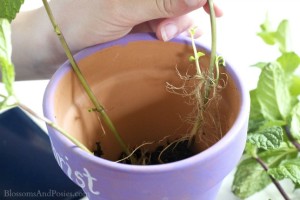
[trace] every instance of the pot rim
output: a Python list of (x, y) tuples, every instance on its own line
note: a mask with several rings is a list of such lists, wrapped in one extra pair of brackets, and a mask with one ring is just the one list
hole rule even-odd
[[(210, 147), (198, 154), (180, 161), (165, 164), (145, 166), (135, 165), (130, 165), (118, 163), (91, 155), (79, 148), (70, 148), (70, 151), (74, 151), (75, 154), (82, 157), (85, 161), (100, 165), (107, 168), (112, 168), (116, 170), (125, 172), (134, 171), (138, 173), (148, 173), (169, 171), (175, 168), (180, 170), (181, 169), (199, 162), (204, 162), (209, 158), (217, 154), (225, 149), (242, 129), (245, 121), (248, 119), (250, 110), (250, 102), (249, 91), (242, 79), (241, 73), (238, 68), (233, 68), (226, 59), (226, 68), (232, 77), (236, 86), (240, 93), (241, 99), (240, 112), (239, 112), (235, 121), (227, 133), (220, 140)], [(44, 115), (52, 121), (55, 122), (55, 115), (53, 111), (53, 101), (51, 100), (55, 92), (55, 89), (60, 80), (66, 73), (72, 69), (68, 61), (66, 61), (54, 74), (45, 90), (43, 101), (43, 107)], [(153, 40), (158, 40), (153, 33), (136, 33), (134, 34), (130, 34), (120, 39), (105, 43), (86, 48), (74, 55), (75, 60), (77, 61), (93, 53), (102, 49), (116, 45), (125, 45), (129, 42), (144, 40), (150, 41)], [(75, 146), (70, 140), (55, 130), (57, 136), (65, 146), (70, 147)], [(178, 36), (169, 42), (177, 42), (191, 45), (190, 38), (183, 36)], [(210, 52), (209, 48), (198, 41), (195, 41), (196, 45), (204, 49), (205, 51)], [(49, 133), (50, 138), (51, 140), (51, 133)]]

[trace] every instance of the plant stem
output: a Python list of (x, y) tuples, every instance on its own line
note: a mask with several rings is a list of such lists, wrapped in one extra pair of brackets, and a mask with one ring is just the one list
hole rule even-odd
[(100, 113), (101, 118), (103, 119), (105, 123), (109, 128), (116, 139), (125, 153), (129, 156), (130, 153), (128, 149), (120, 135), (102, 106), (98, 101), (96, 97), (90, 88), (87, 82), (83, 76), (73, 56), (65, 39), (59, 27), (56, 23), (48, 3), (47, 0), (43, 0), (43, 3), (48, 15), (51, 22), (53, 26), (54, 30), (58, 37), (65, 52), (74, 71), (86, 92), (92, 102), (96, 108), (97, 112)]
[(199, 62), (199, 58), (197, 57), (200, 57), (196, 54), (198, 53), (197, 50), (195, 43), (194, 33), (192, 33), (190, 34), (191, 38), (192, 46), (193, 49), (195, 62), (197, 74), (199, 76), (201, 76), (201, 70)]
[(209, 71), (209, 75), (211, 78), (214, 70), (214, 69), (216, 57), (216, 40), (217, 42), (216, 33), (216, 20), (214, 8), (213, 0), (208, 0), (210, 10), (210, 14), (211, 32), (211, 53), (210, 62)]
[(213, 0), (208, 0), (209, 7), (210, 13), (211, 34), (211, 51), (209, 68), (208, 75), (209, 77), (205, 85), (205, 91), (204, 100), (206, 104), (208, 102), (211, 86), (211, 80), (214, 80), (214, 72), (216, 57), (216, 21), (215, 17), (216, 18), (214, 10), (214, 7)]
[(284, 127), (288, 138), (291, 142), (296, 148), (299, 152), (300, 150), (300, 145), (293, 137), (288, 126), (287, 125), (285, 126)]
[[(199, 87), (195, 88), (195, 96), (197, 100), (199, 103), (200, 109), (205, 106), (208, 101), (212, 84), (211, 84), (214, 79), (214, 68), (217, 67), (217, 78), (219, 78), (219, 72), (218, 65), (215, 65), (216, 61), (216, 24), (214, 8), (213, 4), (213, 0), (208, 0), (210, 12), (211, 34), (211, 51), (209, 67), (208, 72), (208, 78), (205, 79), (204, 98), (201, 94), (201, 88)], [(195, 120), (195, 122), (192, 129), (190, 133), (191, 137), (188, 143), (189, 148), (190, 147), (192, 143), (194, 136), (198, 133), (202, 123), (202, 119), (203, 117), (201, 111), (198, 111)], [(194, 35), (195, 34), (191, 33), (192, 43), (197, 73), (197, 76), (201, 77), (201, 71), (199, 63), (199, 59), (197, 53), (198, 53), (196, 47), (194, 40)]]
[[(270, 174), (269, 176), (273, 183), (276, 187), (282, 196), (285, 200), (290, 200), (290, 199), (284, 190), (276, 179), (274, 179)], [(268, 171), (268, 166), (258, 157), (253, 158), (261, 165), (266, 172)]]
[(44, 117), (40, 116), (37, 114), (32, 110), (23, 104), (19, 103), (16, 104), (16, 105), (34, 117), (45, 122), (47, 124), (61, 133), (76, 145), (83, 150), (91, 154), (93, 153), (88, 149), (87, 150), (86, 146), (81, 143), (75, 138), (70, 135), (64, 130), (62, 129), (54, 123), (48, 119)]
[[(190, 133), (190, 137), (191, 136), (188, 142), (188, 146), (189, 148), (192, 144), (194, 140), (194, 137), (198, 132), (201, 126), (202, 120), (202, 116), (199, 110), (198, 111), (196, 114), (195, 122), (192, 129)], [(194, 59), (196, 67), (196, 77), (201, 78), (201, 70), (199, 62), (199, 57), (196, 45), (195, 46), (195, 41), (194, 34), (195, 34), (193, 30), (192, 29), (190, 33), (191, 38), (192, 46), (194, 54)], [(202, 107), (203, 103), (201, 96), (201, 87), (196, 86), (194, 95), (197, 102), (197, 107)]]

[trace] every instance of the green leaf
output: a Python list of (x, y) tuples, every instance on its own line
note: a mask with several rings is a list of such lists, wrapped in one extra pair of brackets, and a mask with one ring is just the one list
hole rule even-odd
[(11, 41), (11, 32), (10, 23), (5, 19), (0, 19), (0, 57), (6, 62), (11, 63), (12, 48)]
[(256, 121), (264, 118), (261, 111), (261, 107), (257, 97), (257, 89), (253, 90), (251, 90), (250, 93), (250, 121), (253, 120), (255, 120)]
[(260, 36), (266, 44), (270, 45), (274, 45), (275, 43), (275, 37), (272, 35), (276, 34), (273, 32), (267, 33), (269, 32), (262, 32), (258, 33), (258, 36)]
[(15, 17), (16, 15), (19, 11), (21, 6), (24, 2), (24, 0), (0, 0), (0, 6), (1, 4), (0, 11), (0, 18), (4, 18), (9, 20), (7, 21), (12, 21)]
[(254, 158), (249, 158), (244, 160), (239, 164), (239, 165), (235, 173), (233, 182), (232, 187), (232, 192), (237, 196), (242, 199), (246, 198), (263, 189), (272, 182), (268, 174)]
[(267, 65), (269, 64), (265, 62), (259, 62), (253, 65), (250, 66), (257, 67), (260, 69), (262, 69)]
[(263, 126), (266, 122), (267, 121), (263, 118), (251, 118), (249, 119), (248, 128), (248, 133), (252, 133), (258, 131), (262, 125)]
[(202, 52), (197, 52), (197, 59), (198, 59), (203, 56), (206, 55)]
[(279, 63), (275, 62), (271, 63), (264, 67), (260, 75), (256, 91), (256, 97), (259, 104), (261, 108), (261, 112), (264, 117), (269, 120), (281, 120), (286, 118), (290, 111), (291, 103), (291, 97), (289, 93), (287, 81), (286, 81), (284, 72), (281, 68)]
[(250, 142), (246, 142), (244, 153), (244, 155), (252, 157), (257, 157), (257, 147), (251, 143)]
[(265, 149), (266, 150), (271, 149), (275, 149), (280, 147), (281, 143), (283, 140), (283, 132), (282, 128), (277, 126), (272, 126), (274, 127), (269, 127), (259, 131), (249, 134), (247, 140), (248, 138), (248, 141), (255, 145), (259, 148)]
[(269, 169), (268, 172), (271, 176), (278, 180), (283, 180), (281, 179), (287, 178), (291, 180), (297, 185), (299, 185), (300, 183), (300, 158), (296, 158), (298, 159), (289, 160), (285, 162), (284, 162), (279, 166), (278, 167)]
[(290, 76), (296, 70), (300, 63), (300, 59), (298, 55), (294, 52), (285, 52), (287, 53), (283, 53), (277, 60), (281, 65), (287, 76)]
[(189, 32), (191, 36), (194, 36), (196, 33), (197, 27), (191, 27), (193, 28), (189, 29)]
[(0, 96), (0, 111), (4, 110), (6, 106), (7, 102), (7, 98), (3, 96), (4, 97)]
[(297, 150), (293, 147), (281, 147), (283, 148), (273, 149), (269, 150), (260, 152), (258, 155), (270, 168), (273, 168), (279, 166), (283, 161), (296, 158), (298, 154)]
[(221, 56), (216, 56), (215, 65), (217, 66), (221, 66), (225, 67), (226, 65), (225, 59)]
[(277, 44), (279, 48), (279, 49), (282, 53), (284, 52), (288, 52), (290, 47), (290, 44), (288, 39), (290, 38), (289, 26), (289, 22), (286, 20), (282, 20), (278, 26), (276, 31), (271, 28), (271, 24), (267, 16), (265, 20), (260, 26), (261, 30), (262, 31), (257, 34), (265, 43), (269, 45), (273, 45)]
[(195, 58), (194, 56), (190, 56), (189, 59), (190, 62), (197, 60), (201, 57), (205, 55), (205, 54), (201, 52), (197, 52), (197, 57)]
[(275, 38), (274, 36), (275, 34), (271, 26), (271, 24), (269, 20), (268, 16), (266, 16), (265, 20), (260, 26), (261, 30), (262, 31), (256, 34), (260, 37), (261, 37), (261, 38), (266, 44), (270, 45), (274, 45), (275, 43)]
[(300, 184), (296, 183), (295, 186), (296, 187), (293, 189), (297, 190), (295, 189), (300, 189)]
[[(257, 161), (253, 158), (248, 158), (240, 162), (235, 173), (233, 182), (232, 187), (232, 192), (238, 197), (243, 199), (248, 197), (262, 190), (272, 182), (268, 174)], [(298, 154), (297, 150), (288, 148), (281, 148), (277, 149), (265, 151), (258, 154), (259, 158), (271, 168), (275, 168), (279, 166), (282, 162), (288, 159), (292, 159), (296, 158)]]
[(290, 81), (289, 82), (289, 90), (291, 95), (297, 97), (299, 94), (300, 96), (300, 77), (296, 75), (293, 75)]
[(190, 63), (191, 62), (195, 61), (195, 57), (194, 56), (190, 56), (189, 59)]
[(282, 20), (278, 27), (276, 33), (275, 31), (275, 36), (277, 43), (279, 47), (279, 49), (282, 53), (290, 51), (289, 50), (290, 46), (289, 39), (290, 37), (289, 24), (288, 20)]
[[(7, 92), (7, 96), (9, 97), (14, 95), (13, 86), (14, 81), (15, 77), (14, 67), (11, 60), (12, 47), (11, 44), (11, 34), (10, 25), (7, 19), (0, 19), (0, 70), (2, 74), (2, 81), (4, 84)], [(2, 106), (6, 104), (2, 103)]]
[(260, 131), (261, 130), (273, 127), (275, 126), (280, 127), (284, 126), (288, 123), (286, 121), (282, 120), (271, 120), (273, 121), (269, 120), (270, 121), (266, 120), (265, 119), (265, 123), (260, 127)]
[(290, 125), (290, 130), (292, 135), (296, 140), (300, 140), (300, 102), (297, 103), (299, 104), (296, 104), (292, 110), (291, 114)]

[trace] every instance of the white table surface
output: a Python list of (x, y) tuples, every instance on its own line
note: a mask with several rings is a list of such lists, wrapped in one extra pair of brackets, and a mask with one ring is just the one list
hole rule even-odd
[[(273, 61), (279, 53), (275, 47), (266, 46), (256, 34), (259, 30), (259, 25), (264, 21), (267, 11), (271, 22), (276, 26), (283, 19), (288, 19), (291, 24), (291, 36), (293, 43), (292, 49), (300, 55), (300, 30), (299, 26), (300, 18), (300, 1), (296, 0), (287, 0), (283, 1), (277, 0), (214, 0), (224, 11), (224, 16), (218, 19), (217, 25), (218, 31), (218, 52), (222, 54), (224, 58), (234, 65), (239, 66), (250, 89), (256, 86), (258, 71), (249, 66), (260, 61)], [(37, 81), (27, 81), (17, 82), (15, 86), (17, 95), (22, 103), (27, 105), (38, 113), (42, 114), (42, 103), (43, 93), (49, 80), (39, 80)], [(247, 199), (248, 200), (281, 200), (282, 198), (274, 186), (270, 185), (264, 190)], [(226, 177), (216, 200), (232, 200), (239, 199), (231, 193), (231, 187), (234, 171)], [(201, 14), (195, 13), (193, 14), (199, 18), (199, 26), (202, 27), (205, 33), (199, 40), (205, 44), (210, 45), (209, 24), (209, 19), (201, 10)], [(292, 199), (300, 199), (300, 191), (294, 192), (289, 181), (283, 181), (282, 184)], [(25, 10), (41, 6), (41, 0), (25, 1), (25, 5), (21, 8)], [(45, 130), (44, 123), (36, 122)], [(0, 87), (0, 92), (4, 89)]]

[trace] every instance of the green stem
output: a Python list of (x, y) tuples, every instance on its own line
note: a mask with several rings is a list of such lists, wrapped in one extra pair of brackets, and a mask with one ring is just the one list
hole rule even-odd
[[(210, 11), (211, 34), (211, 51), (210, 62), (208, 72), (208, 77), (205, 81), (204, 95), (204, 99), (201, 103), (199, 101), (200, 107), (205, 106), (208, 101), (211, 87), (212, 83), (211, 85), (212, 80), (214, 80), (214, 71), (216, 60), (216, 24), (214, 8), (213, 4), (213, 0), (208, 0)], [(202, 121), (202, 117), (201, 112), (198, 112), (196, 117), (195, 124), (194, 124), (190, 134), (192, 136), (190, 140), (189, 141), (188, 146), (190, 146), (193, 138), (198, 132), (201, 126)], [(194, 53), (196, 67), (197, 71), (197, 75), (201, 75), (201, 73), (197, 52), (194, 40), (193, 34), (191, 34), (192, 40), (192, 45)], [(200, 101), (202, 99), (200, 94), (201, 92), (199, 88), (196, 88), (195, 95), (197, 100)], [(220, 71), (217, 68), (217, 73)], [(219, 75), (217, 74), (217, 79)]]
[(53, 26), (54, 30), (58, 37), (65, 52), (74, 71), (85, 90), (90, 99), (96, 108), (96, 110), (100, 113), (101, 117), (105, 123), (109, 128), (116, 139), (125, 153), (129, 156), (130, 153), (128, 149), (120, 135), (102, 106), (98, 101), (96, 97), (90, 88), (87, 82), (83, 76), (76, 62), (62, 33), (60, 30), (59, 26), (56, 24), (55, 20), (48, 3), (47, 0), (43, 0), (43, 3), (48, 15), (51, 22)]
[[(271, 180), (282, 196), (285, 200), (290, 200), (290, 199), (287, 194), (282, 187), (278, 181), (270, 175), (269, 176)], [(267, 173), (269, 169), (269, 168), (264, 162), (261, 158), (257, 157), (255, 158), (254, 158), (262, 167), (266, 172)]]
[(190, 36), (191, 36), (192, 46), (194, 54), (194, 58), (196, 67), (197, 75), (201, 76), (202, 73), (201, 72), (200, 64), (199, 63), (199, 59), (197, 53), (198, 53), (197, 50), (195, 43), (194, 33), (191, 33)]
[[(194, 139), (194, 137), (198, 132), (201, 126), (202, 120), (202, 116), (200, 112), (197, 112), (197, 115), (195, 119), (195, 122), (192, 129), (190, 133), (190, 137), (191, 136), (188, 142), (188, 146), (189, 148), (192, 144)], [(194, 30), (191, 30), (191, 35), (190, 33), (192, 44), (192, 46), (194, 54), (194, 59), (196, 67), (197, 74), (195, 75), (198, 76), (200, 78), (202, 73), (201, 70), (199, 61), (199, 57), (196, 45), (195, 46)], [(201, 87), (196, 87), (195, 90), (195, 98), (198, 102), (199, 107), (203, 106), (202, 105), (201, 91)]]
[(211, 87), (211, 80), (214, 80), (214, 72), (216, 57), (216, 23), (213, 0), (208, 0), (209, 7), (210, 11), (210, 15), (211, 33), (211, 54), (210, 59), (209, 70), (208, 75), (209, 77), (206, 82), (205, 87), (205, 96), (204, 94), (205, 100), (205, 104), (208, 101)]
[(34, 117), (45, 122), (47, 124), (61, 133), (76, 145), (83, 150), (91, 154), (93, 153), (86, 147), (86, 146), (81, 143), (75, 138), (70, 135), (64, 130), (62, 129), (54, 123), (48, 119), (44, 117), (40, 116), (37, 114), (32, 110), (23, 104), (19, 103), (15, 104), (23, 110), (27, 112)]
[(291, 133), (290, 128), (286, 125), (284, 126), (286, 133), (286, 134), (291, 143), (295, 146), (295, 147), (300, 153), (300, 145), (293, 137)]

